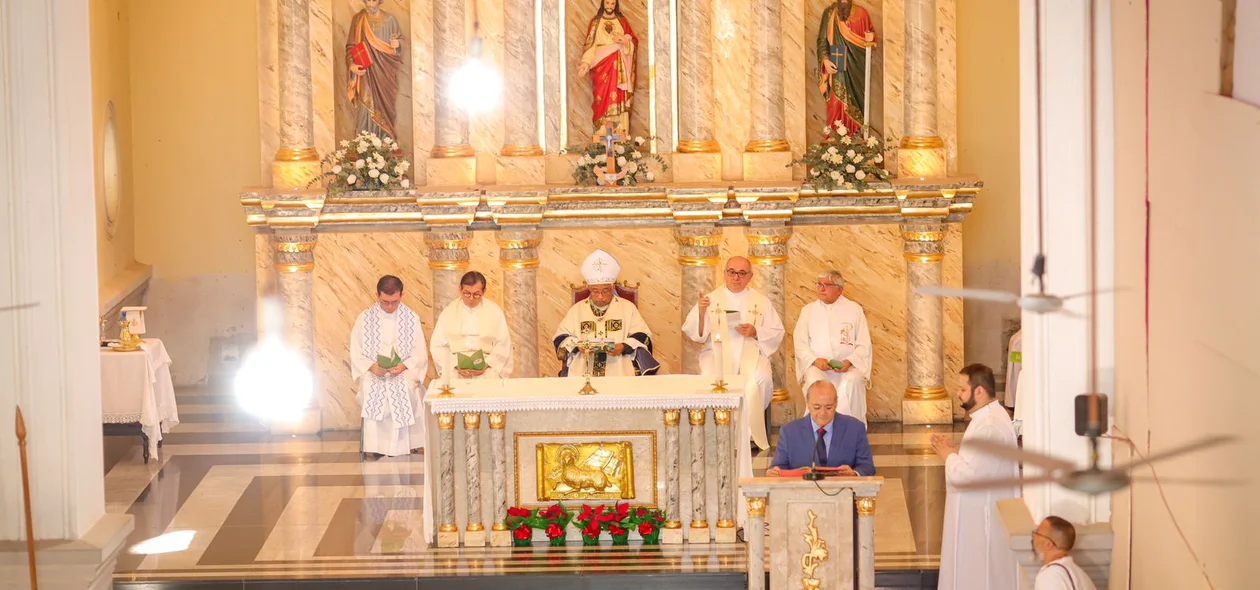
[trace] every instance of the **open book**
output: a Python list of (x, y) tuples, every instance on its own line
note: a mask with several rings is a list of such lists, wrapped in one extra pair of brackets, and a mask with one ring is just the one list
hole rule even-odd
[(488, 366), (485, 357), (485, 353), (481, 350), (471, 350), (457, 353), (457, 368), (460, 370), (475, 370), (480, 371), (485, 370)]
[[(811, 470), (807, 466), (806, 468), (792, 469), (788, 470), (784, 469), (780, 469), (778, 473), (778, 477), (798, 478)], [(828, 477), (840, 476), (839, 471), (840, 467), (821, 467), (816, 467), (816, 471)]]
[(383, 369), (393, 369), (402, 361), (396, 350), (391, 349), (391, 355), (387, 357), (383, 355), (378, 355), (376, 364)]

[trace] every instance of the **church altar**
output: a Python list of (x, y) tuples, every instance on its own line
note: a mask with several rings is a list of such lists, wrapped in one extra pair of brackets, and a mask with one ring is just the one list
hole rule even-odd
[[(528, 508), (564, 503), (573, 511), (587, 505), (622, 503), (663, 509), (666, 518), (661, 543), (735, 543), (737, 458), (749, 453), (748, 430), (742, 418), (742, 393), (736, 386), (715, 394), (709, 378), (682, 375), (645, 377), (596, 377), (589, 379), (597, 394), (579, 394), (586, 382), (583, 377), (515, 379), (482, 379), (454, 381), (452, 394), (446, 398), (435, 389), (426, 396), (425, 511), (426, 540), (440, 547), (511, 545), (511, 532), (502, 525), (509, 506)], [(569, 542), (581, 542), (575, 527), (570, 526)]]

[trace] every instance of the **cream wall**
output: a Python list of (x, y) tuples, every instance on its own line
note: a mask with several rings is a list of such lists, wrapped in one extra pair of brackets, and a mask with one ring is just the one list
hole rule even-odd
[[(132, 167), (133, 159), (131, 124), (132, 118), (132, 105), (129, 64), (130, 44), (129, 34), (130, 12), (127, 0), (99, 0), (89, 3), (92, 80), (92, 130), (95, 173), (95, 204), (96, 208), (98, 277), (102, 286), (106, 287), (135, 264), (135, 235)], [(112, 102), (115, 109), (116, 136), (118, 140), (120, 177), (120, 205), (113, 238), (107, 237), (104, 201), (104, 171), (102, 165), (102, 149), (105, 123), (108, 117), (108, 105)], [(110, 288), (102, 288), (102, 298), (108, 300)]]
[(254, 331), (253, 235), (243, 222), (237, 195), (242, 187), (260, 184), (257, 13), (254, 0), (217, 0), (213, 2), (175, 2), (164, 0), (130, 0), (130, 64), (135, 172), (136, 258), (155, 267), (147, 302), (149, 331), (164, 340), (174, 361), (171, 373), (178, 384), (195, 383), (207, 378), (209, 352), (219, 339)]
[[(980, 203), (964, 221), (962, 237), (964, 248), (963, 272), (967, 286), (1018, 292), (1027, 264), (1020, 260), (1019, 145), (1019, 122), (1018, 3), (1007, 0), (957, 0), (958, 122), (959, 170), (982, 178), (985, 186)], [(1020, 320), (1018, 307), (968, 301), (964, 305), (965, 358), (967, 362), (982, 362), (1001, 372), (1005, 371), (1003, 330), (1006, 323)]]
[[(1243, 436), (1240, 444), (1158, 463), (1158, 472), (1164, 479), (1251, 479), (1235, 487), (1163, 483), (1168, 504), (1216, 589), (1254, 587), (1254, 537), (1260, 526), (1255, 464), (1260, 448), (1253, 426), (1260, 409), (1256, 388), (1260, 365), (1253, 346), (1260, 324), (1257, 222), (1254, 170), (1260, 147), (1260, 108), (1218, 96), (1220, 11), (1216, 4), (1156, 2), (1150, 16), (1149, 169), (1144, 158), (1144, 69), (1146, 17), (1142, 3), (1116, 3), (1114, 9), (1117, 154), (1117, 283), (1132, 287), (1117, 296), (1117, 391), (1115, 425), (1137, 441), (1142, 452), (1157, 452), (1213, 433)], [(1115, 555), (1111, 588), (1208, 588), (1198, 564), (1179, 536), (1155, 485), (1144, 482), (1114, 496)], [(1149, 179), (1149, 287), (1144, 291), (1146, 192)], [(1117, 462), (1128, 456), (1123, 447), (1116, 446)]]

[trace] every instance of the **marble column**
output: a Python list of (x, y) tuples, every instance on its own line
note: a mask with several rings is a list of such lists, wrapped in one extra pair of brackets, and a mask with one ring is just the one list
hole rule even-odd
[(678, 84), (678, 143), (674, 160), (674, 177), (677, 182), (716, 180), (721, 178), (721, 148), (715, 138), (715, 102), (714, 97), (712, 1), (686, 1), (677, 3), (678, 31), (678, 47), (686, 49), (678, 52), (678, 80), (686, 82)]
[(504, 271), (504, 307), (514, 348), (514, 377), (539, 377), (539, 366), (537, 306), (537, 278), (539, 262), (538, 248), (544, 236), (539, 229), (499, 230), (497, 241), (500, 251), (500, 264)]
[(476, 168), (475, 153), (469, 142), (469, 126), (467, 117), (461, 107), (450, 95), (451, 82), (466, 58), (465, 0), (434, 0), (433, 15), (434, 47), (436, 76), (435, 89), (435, 145), (431, 150), (427, 173), (429, 185), (448, 185), (473, 184), (476, 180)]
[[(720, 229), (712, 226), (703, 226), (695, 227), (683, 226), (675, 229), (675, 239), (678, 245), (678, 261), (682, 269), (681, 302), (679, 318), (680, 325), (685, 322), (687, 315), (702, 294), (707, 294), (715, 288), (714, 270), (720, 262), (719, 249), (722, 235)], [(681, 370), (682, 374), (700, 374), (698, 351), (685, 336), (681, 336), (682, 340)]]
[(858, 541), (859, 545), (857, 570), (858, 574), (858, 590), (875, 590), (875, 567), (874, 560), (875, 550), (874, 546), (875, 538), (875, 520), (876, 498), (872, 496), (860, 496), (855, 498), (855, 502), (858, 519)]
[(320, 173), (319, 158), (314, 139), (314, 110), (312, 96), (313, 83), (311, 65), (310, 32), (310, 0), (277, 0), (278, 20), (279, 112), (279, 144), (272, 167), (272, 185), (277, 188), (304, 188)]
[(944, 365), (943, 306), (941, 297), (916, 294), (915, 289), (921, 285), (941, 285), (946, 226), (934, 223), (906, 223), (901, 225), (907, 271), (907, 387), (904, 398), (902, 420), (904, 424), (947, 424), (953, 421), (951, 402), (944, 386)]
[(680, 451), (679, 426), (681, 415), (681, 409), (672, 409), (663, 411), (663, 421), (665, 428), (665, 470), (666, 474), (665, 511), (666, 522), (662, 531), (661, 544), (682, 544), (682, 534), (680, 484)]
[(781, 0), (753, 0), (751, 14), (753, 22), (750, 31), (752, 39), (752, 76), (750, 108), (751, 112), (750, 140), (744, 148), (744, 180), (791, 180), (792, 170), (788, 165), (793, 158), (786, 137), (781, 10)]
[[(309, 367), (315, 368), (315, 329), (310, 311), (313, 305), (313, 292), (314, 250), (317, 243), (317, 235), (311, 228), (294, 230), (276, 229), (271, 237), (278, 290), (284, 305), (285, 337), (290, 346), (297, 350)], [(270, 428), (273, 434), (315, 434), (321, 430), (321, 419), (318, 403), (313, 399), (311, 405), (303, 411), (302, 416), (295, 422), (272, 421)]]
[(484, 524), (482, 519), (480, 448), (479, 442), (481, 417), (480, 413), (465, 413), (463, 417), (465, 438), (466, 464), (465, 468), (466, 478), (466, 490), (467, 522), (464, 542), (464, 546), (477, 547), (485, 546), (486, 536)]
[(734, 459), (731, 442), (731, 409), (714, 409), (714, 422), (716, 430), (717, 461), (718, 479), (717, 485), (718, 517), (715, 533), (715, 543), (737, 543), (735, 518), (733, 510), (736, 493), (736, 487), (732, 479)]
[(688, 543), (708, 543), (710, 539), (709, 525), (707, 519), (707, 512), (706, 457), (706, 440), (704, 431), (707, 409), (689, 409), (688, 414), (690, 429), (690, 441), (692, 485), (692, 518), (688, 535)]
[[(760, 284), (757, 288), (768, 297), (785, 325), (790, 321), (786, 316), (785, 299), (786, 266), (792, 230), (791, 226), (761, 226), (745, 228), (745, 236), (749, 245), (749, 257)], [(781, 346), (771, 358), (774, 387), (774, 406), (770, 423), (780, 425), (795, 418), (795, 406), (790, 397), (786, 372), (785, 348)]]
[(504, 523), (506, 517), (507, 503), (507, 458), (505, 429), (506, 413), (489, 413), (488, 417), (491, 437), (492, 487), (493, 524), (491, 528), (490, 545), (494, 547), (503, 547), (510, 546), (511, 540), (510, 532)]
[(904, 23), (905, 37), (904, 60), (904, 116), (905, 126), (898, 153), (898, 176), (903, 178), (924, 177), (942, 177), (946, 175), (946, 156), (943, 142), (937, 128), (936, 0), (904, 0)]
[(469, 253), (468, 248), (471, 241), (471, 231), (433, 231), (425, 236), (425, 243), (429, 250), (428, 263), (432, 273), (434, 319), (445, 306), (459, 297), (459, 281), (462, 275), (469, 268)]
[(499, 184), (528, 185), (545, 183), (545, 163), (544, 152), (539, 144), (538, 95), (535, 23), (536, 9), (535, 0), (505, 0), (504, 7), (505, 24), (504, 83), (504, 144), (497, 162), (496, 175)]
[(748, 516), (747, 526), (745, 535), (748, 546), (747, 571), (748, 590), (765, 590), (765, 538), (764, 534), (767, 500), (764, 496), (758, 497), (748, 496), (746, 500)]
[(437, 419), (439, 431), (439, 487), (439, 524), (437, 540), (438, 547), (459, 547), (459, 536), (456, 518), (454, 479), (454, 426), (455, 418), (454, 414), (438, 414)]

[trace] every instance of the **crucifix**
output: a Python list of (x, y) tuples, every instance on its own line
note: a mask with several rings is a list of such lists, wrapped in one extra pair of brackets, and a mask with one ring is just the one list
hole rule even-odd
[(616, 133), (615, 128), (615, 123), (611, 120), (606, 120), (604, 126), (603, 141), (606, 151), (606, 159), (603, 167), (597, 165), (594, 169), (598, 176), (603, 179), (603, 184), (608, 185), (616, 185), (617, 181), (626, 175), (626, 170), (616, 171), (616, 156), (614, 150), (615, 143), (624, 137)]

